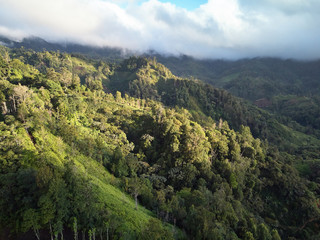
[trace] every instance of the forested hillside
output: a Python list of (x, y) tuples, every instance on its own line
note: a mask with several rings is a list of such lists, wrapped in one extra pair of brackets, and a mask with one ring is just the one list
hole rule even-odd
[[(164, 65), (160, 64), (154, 60), (133, 57), (124, 61), (110, 74), (110, 78), (105, 82), (109, 89), (115, 91), (119, 90), (132, 96), (140, 98), (149, 99), (148, 98), (160, 101), (166, 105), (172, 107), (178, 106), (183, 107), (189, 110), (194, 120), (203, 124), (212, 124), (212, 121), (227, 120), (230, 126), (238, 131), (241, 125), (249, 126), (254, 136), (262, 139), (266, 139), (271, 143), (278, 146), (281, 150), (290, 151), (291, 153), (300, 152), (305, 152), (306, 158), (309, 152), (319, 154), (319, 140), (315, 137), (308, 135), (309, 128), (303, 126), (296, 122), (285, 121), (277, 116), (255, 106), (244, 100), (235, 97), (226, 91), (215, 88), (198, 80), (180, 78), (173, 75)], [(313, 134), (318, 136), (320, 132), (314, 129)]]
[[(289, 60), (273, 58), (263, 58), (243, 59), (234, 61), (226, 60), (205, 60), (197, 59), (187, 56), (164, 56), (152, 51), (144, 55), (151, 58), (156, 57), (157, 61), (163, 64), (172, 71), (174, 75), (186, 78), (197, 78), (216, 87), (227, 90), (229, 93), (247, 100), (266, 110), (275, 115), (278, 121), (284, 125), (288, 125), (298, 131), (313, 135), (319, 138), (320, 134), (320, 106), (319, 101), (320, 79), (320, 60), (306, 61)], [(92, 59), (110, 61), (120, 63), (123, 59), (133, 55), (135, 53), (128, 50), (107, 47), (103, 48), (92, 47), (69, 43), (62, 44), (56, 43), (51, 43), (39, 38), (34, 37), (26, 38), (19, 42), (13, 41), (5, 37), (0, 37), (0, 41), (10, 47), (18, 48), (22, 46), (26, 48), (30, 48), (37, 51), (48, 50), (83, 54)]]
[(35, 52), (30, 50), (1, 48), (0, 67), (0, 103), (1, 107), (0, 124), (0, 219), (1, 239), (49, 239), (54, 237), (60, 239), (182, 239), (318, 239), (320, 218), (319, 199), (319, 139), (306, 134), (305, 127), (296, 123), (293, 127), (280, 123), (274, 115), (228, 93), (196, 80), (179, 78), (154, 59), (132, 57), (118, 64), (57, 52)]
[(276, 115), (279, 121), (285, 124), (292, 122), (296, 122), (306, 128), (308, 134), (313, 134), (319, 137), (320, 111), (319, 96), (320, 98), (320, 60), (308, 61), (286, 60), (271, 58), (264, 58), (244, 59), (236, 61), (216, 60), (198, 60), (185, 56), (179, 58), (175, 57), (165, 57), (157, 55), (158, 60), (172, 70), (175, 75), (186, 77), (193, 76), (206, 82), (216, 87), (222, 88), (235, 95), (251, 102)]

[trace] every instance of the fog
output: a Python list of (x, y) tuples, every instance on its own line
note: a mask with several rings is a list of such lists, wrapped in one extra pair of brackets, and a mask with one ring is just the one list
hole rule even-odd
[(263, 0), (259, 1), (239, 0), (210, 0), (194, 9), (188, 9), (171, 3), (154, 0), (145, 1), (125, 0), (18, 0), (0, 0), (0, 34), (17, 40), (30, 36), (37, 36), (53, 42), (71, 42), (96, 46), (102, 46), (119, 47), (142, 52), (152, 50), (167, 54), (184, 54), (199, 58), (212, 58), (237, 59), (247, 57), (274, 57), (304, 59), (318, 59), (320, 55), (320, 27), (320, 1), (312, 0), (307, 1), (297, 0)]

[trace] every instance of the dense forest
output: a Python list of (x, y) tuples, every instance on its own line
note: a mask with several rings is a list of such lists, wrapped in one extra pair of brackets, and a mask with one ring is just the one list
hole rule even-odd
[(222, 88), (235, 95), (245, 99), (274, 114), (279, 115), (278, 120), (285, 124), (291, 121), (297, 122), (308, 129), (308, 134), (312, 134), (316, 133), (319, 137), (320, 117), (320, 104), (319, 100), (320, 80), (320, 60), (308, 61), (286, 60), (271, 58), (264, 58), (244, 59), (236, 61), (214, 60), (197, 60), (186, 56), (178, 57), (164, 57), (160, 55), (156, 55), (159, 61), (164, 64), (172, 70), (174, 74), (185, 77), (189, 76), (193, 76), (202, 80), (216, 87)]
[[(0, 235), (1, 239), (242, 239), (250, 240), (259, 239), (273, 240), (284, 239), (319, 239), (320, 209), (319, 195), (320, 173), (318, 127), (316, 121), (309, 124), (297, 120), (301, 115), (293, 116), (294, 112), (286, 102), (291, 101), (288, 96), (277, 96), (277, 112), (288, 112), (281, 119), (277, 113), (256, 106), (227, 92), (195, 79), (178, 77), (154, 58), (133, 57), (117, 61), (109, 61), (56, 51), (36, 51), (19, 48), (0, 48), (0, 70)], [(301, 104), (309, 105), (313, 100), (302, 98)]]
[[(320, 127), (320, 105), (319, 101), (320, 79), (320, 60), (306, 61), (302, 61), (286, 59), (266, 58), (241, 59), (236, 61), (204, 59), (196, 59), (189, 56), (168, 56), (161, 55), (153, 51), (143, 54), (147, 57), (156, 57), (157, 61), (163, 64), (171, 70), (174, 75), (186, 78), (196, 78), (216, 87), (224, 89), (236, 96), (243, 98), (271, 113), (276, 115), (279, 122), (285, 125), (289, 125), (299, 131), (301, 131), (301, 126), (296, 127), (296, 123), (303, 126), (303, 131), (309, 135), (315, 135), (318, 139), (320, 135), (319, 129)], [(75, 54), (79, 53), (93, 59), (119, 63), (124, 59), (135, 54), (131, 50), (106, 47), (102, 48), (86, 46), (72, 43), (61, 44), (48, 42), (41, 38), (33, 37), (25, 38), (19, 42), (0, 36), (0, 42), (10, 47), (17, 48), (23, 47), (32, 49), (38, 51), (46, 50), (66, 52)]]

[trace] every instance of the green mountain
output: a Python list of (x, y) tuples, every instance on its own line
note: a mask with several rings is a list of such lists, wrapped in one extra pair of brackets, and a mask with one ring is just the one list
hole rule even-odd
[(157, 59), (168, 67), (176, 75), (184, 77), (188, 77), (192, 76), (204, 81), (216, 87), (223, 88), (234, 95), (250, 101), (276, 115), (279, 121), (287, 125), (291, 121), (295, 122), (307, 128), (307, 134), (314, 134), (319, 138), (319, 131), (320, 121), (319, 117), (320, 109), (319, 101), (320, 83), (320, 61), (307, 61), (285, 60), (270, 58), (264, 58), (246, 59), (235, 61), (213, 60), (198, 60), (185, 56), (179, 58), (175, 57), (164, 57), (157, 54)]
[[(278, 116), (255, 106), (244, 100), (238, 98), (223, 90), (218, 89), (194, 79), (188, 79), (176, 77), (164, 66), (154, 60), (133, 57), (124, 61), (110, 73), (110, 76), (105, 83), (108, 89), (114, 92), (118, 90), (135, 97), (160, 101), (167, 106), (173, 107), (177, 106), (185, 108), (189, 110), (194, 120), (202, 124), (209, 125), (222, 119), (227, 121), (231, 127), (237, 130), (243, 125), (250, 127), (254, 137), (258, 137), (262, 139), (266, 139), (271, 143), (278, 146), (282, 150), (289, 151), (293, 153), (297, 151), (309, 151), (319, 153), (319, 140), (315, 137), (308, 135), (308, 129), (296, 122), (290, 122), (287, 124), (279, 120)], [(313, 134), (318, 133), (314, 130)]]
[[(319, 180), (317, 176), (319, 149), (318, 139), (280, 123), (274, 115), (226, 92), (196, 80), (177, 77), (154, 59), (132, 57), (119, 63), (112, 63), (64, 53), (1, 48), (0, 67), (0, 161), (0, 237), (6, 239), (50, 239), (50, 235), (59, 239), (96, 239), (220, 239), (319, 239)], [(303, 126), (296, 124), (293, 128), (305, 130)]]
[(20, 41), (12, 40), (5, 36), (0, 36), (0, 45), (15, 49), (22, 47), (26, 49), (31, 49), (35, 51), (57, 51), (85, 55), (93, 59), (102, 59), (108, 61), (115, 61), (117, 62), (124, 58), (133, 54), (132, 52), (126, 49), (122, 49), (113, 47), (97, 47), (78, 44), (70, 42), (59, 43), (59, 42), (55, 43), (49, 42), (41, 38), (37, 37), (30, 37), (24, 38)]
[[(151, 58), (156, 57), (157, 61), (163, 64), (171, 70), (174, 75), (186, 78), (194, 77), (212, 85), (226, 90), (234, 95), (247, 100), (268, 111), (276, 116), (278, 121), (285, 125), (289, 125), (296, 130), (319, 137), (320, 135), (320, 108), (319, 104), (320, 72), (320, 61), (306, 61), (286, 60), (271, 58), (265, 58), (243, 59), (235, 61), (219, 60), (200, 60), (185, 56), (176, 57), (174, 56), (164, 56), (151, 51), (146, 56)], [(26, 38), (19, 42), (11, 40), (5, 37), (0, 37), (0, 41), (10, 47), (18, 48), (22, 47), (39, 51), (47, 50), (83, 54), (91, 59), (95, 59), (115, 62), (119, 63), (125, 58), (136, 54), (128, 50), (123, 50), (115, 48), (99, 48), (70, 43), (50, 43), (40, 38), (34, 37)]]

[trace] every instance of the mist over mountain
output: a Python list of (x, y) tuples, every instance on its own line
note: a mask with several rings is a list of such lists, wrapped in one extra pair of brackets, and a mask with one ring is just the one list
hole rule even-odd
[(259, 1), (258, 5), (246, 0), (218, 0), (200, 1), (191, 8), (187, 6), (189, 1), (174, 1), (168, 2), (156, 0), (95, 0), (91, 1), (83, 0), (33, 0), (26, 2), (22, 0), (1, 0), (0, 21), (0, 34), (6, 35), (19, 40), (31, 36), (38, 36), (49, 41), (60, 42), (72, 42), (84, 45), (118, 47), (135, 51), (144, 52), (153, 49), (163, 54), (188, 55), (198, 58), (213, 58), (234, 59), (258, 57), (274, 57), (304, 59), (317, 59), (320, 55), (320, 48), (317, 41), (320, 37), (318, 25), (319, 20), (320, 4), (317, 0), (303, 1), (279, 1), (267, 0)]
[(29, 0), (0, 0), (0, 240), (41, 239), (67, 240), (72, 239), (203, 240), (277, 240), (320, 239), (320, 44), (320, 4), (319, 0), (264, 0), (258, 1), (238, 0)]

